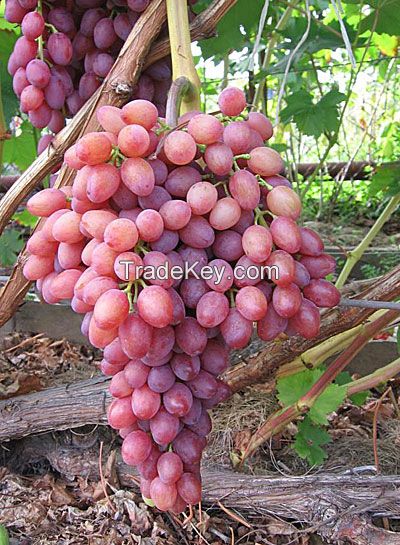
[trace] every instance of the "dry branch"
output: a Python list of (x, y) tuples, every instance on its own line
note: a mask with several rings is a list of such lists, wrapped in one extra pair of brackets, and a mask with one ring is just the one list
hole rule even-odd
[[(396, 545), (400, 544), (400, 535), (372, 526), (371, 517), (399, 518), (400, 514), (400, 476), (360, 476), (355, 473), (341, 474), (321, 474), (291, 477), (252, 476), (226, 470), (203, 467), (203, 503), (218, 508), (218, 501), (225, 507), (241, 513), (250, 521), (273, 517), (299, 523), (304, 530), (315, 531), (323, 537), (334, 541), (358, 544), (377, 543)], [(78, 476), (99, 480), (99, 444), (102, 432), (98, 430), (80, 437), (67, 434), (46, 435), (21, 441), (11, 446), (10, 459), (13, 468), (25, 469), (41, 460), (46, 460), (54, 470), (70, 479)], [(121, 486), (137, 488), (132, 469), (124, 464), (117, 456), (116, 469)], [(103, 442), (108, 446), (103, 454), (104, 464), (115, 446), (109, 439)]]
[[(104, 423), (109, 379), (101, 376), (91, 380), (50, 389), (39, 392), (13, 398), (0, 402), (0, 442), (48, 431), (77, 427), (91, 423)], [(232, 367), (223, 377), (233, 390), (237, 391), (253, 384), (262, 383), (273, 379), (278, 368), (285, 363), (292, 361), (295, 357), (328, 338), (360, 323), (373, 313), (371, 309), (347, 308), (343, 309), (334, 309), (323, 316), (320, 335), (316, 339), (306, 340), (294, 337), (282, 342), (264, 343), (258, 340), (245, 349), (232, 355)], [(400, 266), (387, 275), (377, 280), (363, 291), (362, 296), (378, 300), (392, 299), (400, 294)], [(365, 285), (364, 281), (359, 284)]]

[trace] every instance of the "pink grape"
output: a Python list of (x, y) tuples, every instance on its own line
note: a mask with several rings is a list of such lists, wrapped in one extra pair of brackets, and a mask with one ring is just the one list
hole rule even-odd
[(271, 232), (266, 228), (260, 225), (254, 225), (246, 229), (246, 230), (243, 234), (242, 241), (243, 249), (246, 255), (253, 261), (257, 263), (262, 263), (266, 261), (271, 254), (273, 241), (272, 240)]
[(258, 182), (255, 176), (247, 170), (239, 170), (229, 179), (229, 190), (231, 194), (243, 210), (253, 210), (258, 206), (260, 199), (260, 190)]
[(304, 287), (303, 292), (305, 297), (310, 300), (319, 307), (326, 308), (331, 308), (338, 305), (340, 301), (341, 296), (339, 290), (331, 283), (323, 279), (312, 279), (307, 286)]
[(279, 186), (272, 189), (267, 196), (267, 205), (269, 210), (274, 214), (278, 216), (284, 216), (296, 220), (298, 219), (301, 213), (301, 202), (296, 192), (288, 187), (283, 186)]
[(218, 142), (222, 136), (224, 128), (222, 123), (214, 116), (207, 114), (198, 114), (191, 118), (187, 127), (188, 132), (194, 139), (197, 144), (209, 145)]
[(250, 151), (250, 157), (247, 164), (251, 171), (262, 176), (272, 176), (278, 174), (283, 170), (284, 164), (279, 154), (271, 148), (265, 147), (257, 147)]
[(221, 111), (224, 115), (232, 117), (237, 116), (245, 109), (246, 105), (246, 99), (245, 94), (241, 90), (234, 87), (228, 87), (223, 90), (219, 96), (218, 101), (219, 106)]
[(196, 143), (191, 135), (187, 133), (178, 131), (172, 131), (166, 138), (164, 142), (164, 152), (169, 161), (177, 165), (186, 165), (194, 159), (197, 151)]

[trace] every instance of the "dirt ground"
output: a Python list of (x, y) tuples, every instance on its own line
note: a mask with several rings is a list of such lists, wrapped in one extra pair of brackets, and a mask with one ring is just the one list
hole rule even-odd
[[(124, 490), (113, 477), (112, 461), (107, 460), (106, 471), (107, 488), (102, 481), (64, 475), (42, 460), (33, 459), (17, 471), (10, 463), (0, 469), (0, 523), (8, 528), (12, 545), (109, 545), (126, 545), (131, 544), (156, 545), (204, 543), (209, 545), (230, 544), (283, 544), (316, 545), (322, 543), (315, 535), (300, 533), (301, 525), (295, 525), (264, 516), (248, 523), (247, 514), (204, 505), (201, 513), (197, 508), (191, 520), (157, 513), (143, 503), (135, 489)], [(259, 451), (242, 470), (251, 474), (288, 475), (301, 475), (313, 471), (343, 472), (350, 467), (374, 465), (372, 430), (376, 401), (382, 393), (376, 390), (361, 408), (348, 403), (330, 418), (329, 429), (332, 441), (328, 447), (328, 458), (323, 467), (311, 469), (291, 448), (296, 429), (294, 424)], [(7, 398), (65, 383), (89, 378), (96, 374), (99, 355), (96, 351), (64, 341), (54, 341), (42, 335), (34, 336), (15, 334), (4, 339), (0, 348), (0, 398)], [(213, 413), (213, 429), (203, 463), (205, 467), (223, 467), (232, 469), (232, 455), (242, 440), (257, 428), (269, 414), (278, 408), (276, 398), (261, 387), (237, 394)], [(380, 408), (379, 433), (377, 445), (381, 470), (385, 474), (398, 474), (400, 466), (400, 422), (397, 415), (400, 386), (400, 380), (393, 383), (394, 398), (386, 399)], [(86, 442), (96, 431), (96, 427), (72, 430), (78, 444), (82, 444), (80, 434)], [(2, 445), (3, 460), (7, 459), (8, 444)], [(118, 439), (111, 435), (109, 440), (118, 445)]]

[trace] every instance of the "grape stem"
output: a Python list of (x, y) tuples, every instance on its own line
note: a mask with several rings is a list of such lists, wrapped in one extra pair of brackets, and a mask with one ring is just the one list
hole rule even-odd
[(268, 227), (268, 225), (264, 218), (264, 215), (269, 213), (269, 211), (263, 211), (259, 208), (257, 207), (255, 210), (255, 218), (254, 223), (257, 225), (263, 225), (264, 227)]
[(191, 87), (191, 83), (189, 79), (185, 76), (180, 76), (172, 82), (168, 95), (166, 106), (166, 124), (169, 128), (177, 126), (180, 111), (183, 98), (189, 92)]
[(173, 80), (175, 81), (182, 77), (186, 78), (189, 83), (186, 87), (185, 91), (182, 95), (181, 108), (181, 112), (177, 112), (177, 117), (179, 117), (179, 113), (185, 113), (194, 110), (200, 110), (200, 92), (201, 84), (195, 66), (191, 50), (191, 40), (188, 15), (188, 8), (186, 0), (166, 0), (168, 25), (172, 64)]
[(396, 310), (400, 312), (400, 303), (392, 302), (379, 301), (367, 300), (360, 300), (344, 298), (341, 298), (339, 306), (350, 307), (368, 308), (380, 310), (381, 309)]

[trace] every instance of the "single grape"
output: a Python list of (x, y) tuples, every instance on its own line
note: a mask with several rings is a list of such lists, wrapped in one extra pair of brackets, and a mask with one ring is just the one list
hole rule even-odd
[(262, 176), (273, 176), (279, 174), (283, 170), (284, 166), (283, 162), (279, 154), (271, 148), (265, 147), (257, 147), (250, 151), (250, 158), (247, 163), (251, 171)]
[(246, 107), (246, 97), (243, 91), (237, 88), (233, 87), (226, 87), (219, 96), (218, 100), (218, 104), (222, 113), (227, 116), (233, 117), (239, 115)]
[(112, 396), (118, 398), (123, 398), (131, 395), (133, 390), (126, 380), (125, 375), (123, 369), (113, 376), (109, 387), (109, 391)]
[(273, 129), (272, 125), (270, 121), (264, 114), (257, 112), (250, 112), (248, 115), (247, 124), (253, 129), (258, 132), (263, 140), (268, 140), (272, 137), (273, 133)]
[(128, 362), (124, 368), (124, 373), (125, 379), (128, 385), (134, 389), (140, 388), (146, 384), (147, 380), (150, 370), (151, 369), (139, 360), (135, 359)]
[(301, 204), (300, 199), (295, 191), (290, 188), (283, 186), (279, 186), (272, 189), (268, 194), (266, 199), (268, 208), (274, 215), (280, 216), (284, 216), (293, 220), (297, 220), (301, 213)]
[(193, 401), (193, 396), (191, 391), (188, 386), (184, 384), (176, 382), (168, 391), (164, 393), (163, 398), (163, 403), (166, 410), (171, 414), (178, 417), (182, 417), (186, 415), (189, 411), (192, 405)]
[(157, 469), (159, 477), (164, 483), (168, 484), (172, 484), (179, 480), (183, 472), (183, 464), (181, 459), (176, 453), (172, 452), (167, 452), (162, 454), (159, 458), (157, 462)]
[(211, 211), (209, 218), (210, 225), (215, 229), (220, 230), (224, 230), (229, 229), (235, 225), (239, 221), (241, 213), (241, 208), (236, 200), (230, 197), (226, 197), (217, 201), (214, 207)]
[(179, 432), (180, 422), (179, 418), (171, 414), (162, 406), (157, 413), (150, 421), (150, 430), (153, 438), (156, 443), (160, 445), (166, 445), (172, 442), (177, 436)]
[(186, 317), (181, 324), (177, 325), (175, 329), (176, 341), (181, 350), (192, 357), (197, 356), (202, 353), (207, 343), (207, 336), (204, 328), (192, 317)]
[(323, 242), (317, 233), (311, 229), (302, 227), (301, 226), (300, 231), (301, 242), (299, 251), (303, 255), (315, 257), (320, 256), (324, 250), (324, 246)]
[(257, 263), (262, 263), (266, 261), (271, 254), (273, 241), (270, 230), (267, 228), (260, 225), (254, 225), (247, 228), (243, 234), (242, 241), (243, 249), (246, 255), (253, 261)]
[(132, 409), (136, 417), (141, 420), (148, 420), (155, 416), (159, 409), (160, 408), (161, 400), (160, 394), (154, 392), (150, 389), (148, 385), (145, 385), (140, 388), (136, 388), (132, 394)]
[(155, 182), (155, 178), (153, 170), (150, 165), (146, 160), (136, 157), (138, 158), (129, 158), (123, 162), (120, 171), (122, 180), (127, 187), (135, 194), (139, 196), (146, 196), (150, 195), (154, 188)]
[(219, 176), (225, 176), (231, 172), (233, 165), (233, 159), (234, 155), (230, 147), (225, 144), (221, 142), (217, 142), (208, 146), (204, 154), (204, 159), (207, 165), (211, 172)]
[(225, 127), (223, 135), (223, 140), (226, 145), (231, 149), (234, 155), (244, 154), (248, 151), (251, 139), (251, 134), (250, 129), (246, 123), (242, 121), (235, 121), (230, 123)]
[(112, 249), (117, 252), (124, 252), (133, 249), (138, 241), (139, 235), (135, 223), (128, 219), (123, 218), (119, 218), (108, 223), (104, 231), (104, 242)]
[(229, 190), (231, 194), (243, 210), (253, 210), (258, 206), (260, 199), (260, 188), (257, 179), (253, 174), (246, 170), (239, 170), (230, 177), (229, 184)]
[(339, 291), (332, 283), (327, 281), (323, 279), (312, 279), (309, 284), (304, 287), (303, 292), (305, 297), (310, 300), (319, 307), (326, 308), (331, 308), (336, 306), (339, 304), (341, 295)]
[(197, 249), (203, 249), (212, 245), (215, 239), (214, 230), (208, 221), (203, 216), (192, 216), (189, 222), (183, 229), (179, 230), (180, 237), (183, 243)]
[(169, 133), (164, 142), (164, 152), (169, 161), (176, 165), (186, 165), (192, 161), (195, 158), (197, 150), (196, 142), (190, 134), (180, 131), (174, 131)]
[(194, 139), (197, 144), (209, 145), (218, 142), (222, 136), (224, 128), (222, 123), (214, 116), (207, 114), (198, 114), (191, 118), (187, 127), (188, 132)]
[(72, 59), (73, 53), (73, 49), (71, 41), (68, 36), (62, 33), (55, 33), (51, 34), (48, 38), (46, 43), (47, 49), (51, 57), (55, 64), (63, 66), (66, 66), (70, 64)]
[(187, 202), (190, 206), (193, 214), (200, 215), (204, 215), (211, 211), (214, 207), (216, 203), (218, 198), (218, 194), (217, 190), (211, 183), (207, 182), (198, 182), (190, 187), (186, 197)]
[[(162, 511), (166, 511), (170, 510), (175, 503), (177, 496), (177, 492), (175, 484), (165, 484), (161, 479), (157, 477), (151, 482), (150, 489), (150, 496), (157, 508)], [(131, 2), (134, 0), (129, 0), (127, 1)], [(139, 0), (135, 0), (136, 2)]]
[(94, 308), (93, 317), (99, 327), (103, 329), (115, 328), (124, 322), (129, 313), (129, 302), (126, 294), (118, 289), (111, 289), (100, 296), (96, 303)]
[(159, 286), (149, 286), (140, 291), (137, 301), (137, 305), (140, 316), (149, 324), (154, 327), (162, 328), (168, 325), (172, 322), (173, 314), (173, 307), (171, 298), (168, 292), (163, 288)]
[(289, 327), (298, 334), (307, 339), (315, 338), (318, 335), (320, 326), (320, 316), (318, 308), (314, 303), (304, 298), (298, 311), (288, 322)]
[(140, 430), (137, 430), (132, 432), (124, 439), (121, 450), (122, 457), (125, 463), (129, 465), (136, 465), (144, 461), (150, 454), (152, 447), (152, 443), (150, 437), (144, 432)]
[(146, 100), (138, 99), (125, 104), (121, 111), (121, 116), (123, 121), (128, 124), (136, 124), (140, 125), (146, 129), (149, 130), (155, 126), (157, 122), (158, 114), (157, 108), (150, 102)]
[(139, 316), (135, 314), (130, 314), (119, 328), (119, 337), (123, 351), (131, 358), (140, 358), (146, 355), (146, 354), (150, 348), (152, 339), (152, 327), (148, 324)]
[(108, 408), (107, 412), (108, 422), (111, 427), (115, 429), (123, 428), (131, 426), (135, 424), (137, 420), (131, 409), (131, 399), (130, 394), (129, 396), (120, 398), (114, 400)]
[(237, 294), (235, 299), (236, 307), (241, 314), (247, 319), (251, 321), (257, 321), (262, 319), (266, 314), (268, 306), (267, 300), (263, 292), (256, 287), (250, 286), (242, 287)]
[(304, 256), (300, 258), (300, 263), (304, 265), (310, 274), (311, 278), (323, 278), (334, 272), (336, 268), (336, 261), (332, 256), (323, 253), (318, 256)]
[(183, 429), (176, 437), (172, 444), (173, 450), (182, 460), (184, 464), (194, 464), (200, 461), (203, 448), (204, 448), (204, 441), (198, 436), (193, 432), (187, 429)]
[(290, 318), (296, 314), (300, 307), (302, 300), (302, 296), (299, 288), (296, 284), (292, 283), (284, 286), (278, 286), (274, 289), (273, 296), (272, 300), (274, 308), (278, 314), (284, 318)]
[(266, 267), (268, 267), (269, 277), (270, 280), (279, 286), (283, 286), (293, 283), (295, 278), (295, 262), (292, 256), (283, 250), (277, 250), (272, 252), (266, 263)]
[(236, 309), (232, 308), (229, 312), (228, 316), (220, 326), (222, 335), (226, 343), (230, 348), (235, 349), (243, 348), (247, 345), (251, 338), (253, 327), (252, 322), (243, 317), (241, 313)]
[(150, 142), (148, 133), (146, 129), (139, 125), (132, 124), (126, 126), (121, 129), (118, 135), (118, 146), (123, 154), (128, 157), (139, 157), (144, 155), (149, 146)]

